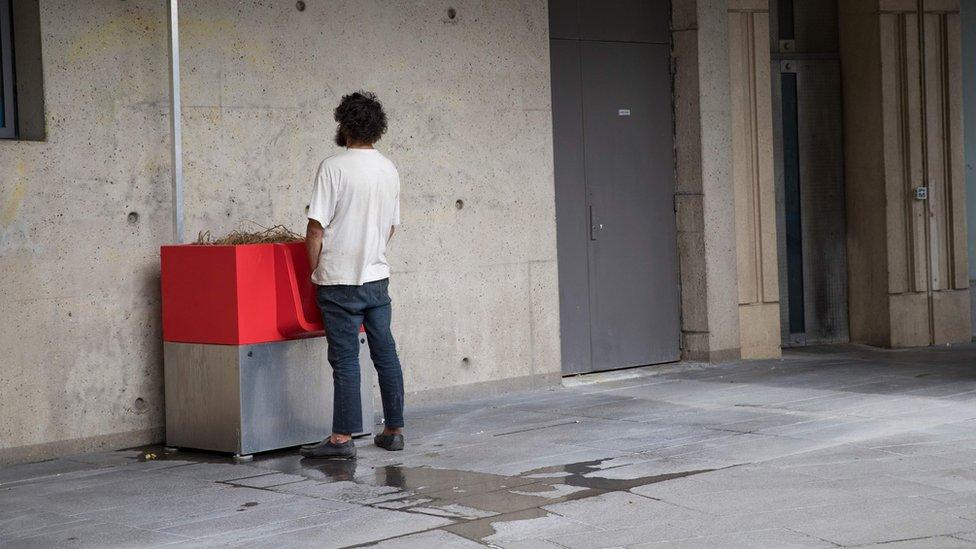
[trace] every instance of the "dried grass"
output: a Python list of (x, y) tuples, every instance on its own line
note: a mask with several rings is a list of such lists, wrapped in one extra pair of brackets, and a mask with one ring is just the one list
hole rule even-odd
[(209, 230), (200, 232), (195, 244), (204, 245), (231, 245), (252, 244), (283, 243), (301, 241), (305, 238), (282, 225), (265, 228), (252, 222), (263, 230), (252, 232), (238, 229), (220, 238), (214, 239)]

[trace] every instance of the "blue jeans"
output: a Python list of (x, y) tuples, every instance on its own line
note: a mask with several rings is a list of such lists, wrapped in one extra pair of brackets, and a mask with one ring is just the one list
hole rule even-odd
[(334, 389), (333, 412), (333, 433), (344, 434), (362, 432), (359, 350), (360, 326), (364, 326), (372, 360), (377, 372), (386, 427), (403, 428), (403, 410), (404, 392), (402, 372), (391, 330), (391, 300), (388, 292), (389, 278), (357, 286), (351, 285), (317, 286), (317, 301), (322, 314), (328, 345), (328, 359), (333, 370)]

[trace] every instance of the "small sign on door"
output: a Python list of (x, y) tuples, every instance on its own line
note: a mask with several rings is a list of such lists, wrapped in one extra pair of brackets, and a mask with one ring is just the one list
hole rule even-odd
[(631, 113), (630, 109), (618, 109), (618, 116), (629, 116), (632, 114)]

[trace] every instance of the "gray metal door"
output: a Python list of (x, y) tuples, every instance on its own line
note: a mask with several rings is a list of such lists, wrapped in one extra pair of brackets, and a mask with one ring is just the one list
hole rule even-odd
[(677, 360), (679, 353), (679, 328), (676, 256), (676, 233), (673, 197), (671, 98), (669, 75), (669, 47), (664, 45), (581, 41), (585, 175), (591, 216), (589, 247), (591, 352), (593, 371)]
[(557, 229), (563, 371), (568, 374), (666, 362), (678, 359), (680, 329), (673, 171), (672, 115), (667, 2), (551, 0), (550, 18)]

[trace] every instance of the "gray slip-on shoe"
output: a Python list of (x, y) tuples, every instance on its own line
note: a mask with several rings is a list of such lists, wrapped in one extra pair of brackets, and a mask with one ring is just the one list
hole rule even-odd
[(374, 444), (389, 451), (399, 451), (404, 449), (404, 438), (402, 434), (379, 434), (374, 437)]
[(305, 457), (314, 458), (343, 459), (354, 459), (356, 456), (356, 447), (352, 440), (338, 444), (332, 442), (330, 437), (315, 445), (306, 447), (304, 445), (300, 450), (300, 454)]

